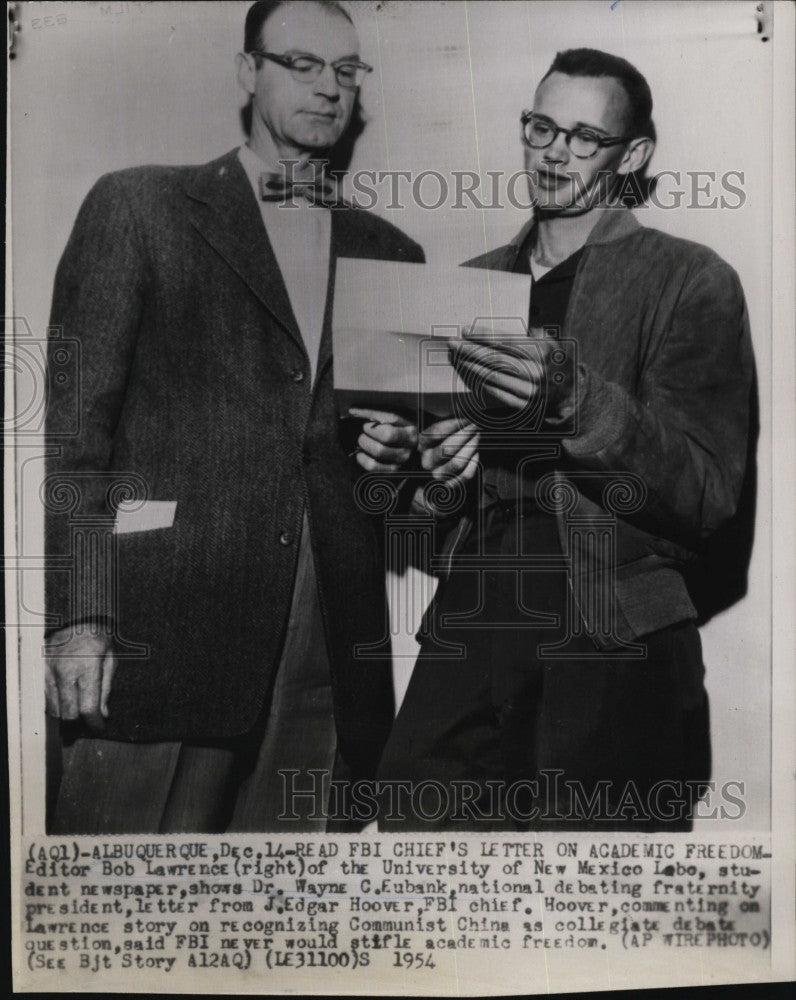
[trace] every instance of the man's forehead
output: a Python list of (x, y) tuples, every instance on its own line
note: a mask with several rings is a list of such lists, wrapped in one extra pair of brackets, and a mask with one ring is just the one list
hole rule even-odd
[(590, 77), (572, 76), (556, 72), (542, 82), (536, 92), (533, 110), (550, 116), (560, 125), (565, 127), (580, 123), (590, 124), (610, 132), (623, 131), (629, 108), (628, 97), (620, 81), (613, 77)]
[(359, 44), (356, 29), (341, 13), (308, 0), (302, 2), (285, 3), (275, 10), (267, 20), (261, 33), (261, 41), (265, 43), (270, 51), (283, 52), (294, 50), (311, 52), (331, 59), (357, 54)]

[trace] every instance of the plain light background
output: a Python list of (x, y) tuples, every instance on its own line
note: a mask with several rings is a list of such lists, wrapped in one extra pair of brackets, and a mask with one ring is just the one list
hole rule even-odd
[[(558, 49), (589, 45), (627, 57), (646, 75), (653, 92), (659, 141), (651, 170), (742, 172), (745, 203), (738, 209), (702, 208), (640, 209), (641, 222), (712, 246), (738, 271), (747, 296), (757, 359), (761, 404), (756, 535), (747, 597), (702, 629), (712, 716), (715, 782), (744, 781), (747, 815), (724, 829), (765, 830), (769, 827), (771, 676), (771, 180), (772, 48), (758, 38), (755, 3), (594, 2), (574, 3), (350, 3), (360, 33), (362, 58), (376, 68), (361, 90), (367, 126), (357, 145), (351, 170), (434, 170), (449, 178), (453, 170), (514, 172), (522, 168), (518, 118)], [(235, 80), (234, 54), (240, 47), (247, 3), (117, 3), (20, 3), (22, 28), (10, 74), (10, 107), (14, 315), (25, 319), (34, 340), (45, 338), (54, 273), (82, 199), (97, 178), (107, 171), (145, 163), (199, 163), (213, 158), (242, 142), (239, 109), (244, 100)], [(40, 573), (41, 515), (37, 494), (43, 467), (43, 443), (34, 437), (21, 440), (17, 453), (22, 644), (20, 681), (25, 831), (43, 830), (43, 705), (40, 616), (44, 606)], [(423, 245), (430, 261), (454, 264), (508, 240), (527, 219), (523, 210), (421, 209), (406, 198), (407, 209), (382, 213)], [(396, 684), (400, 695), (412, 665), (411, 628), (396, 636)], [(16, 402), (36, 396), (35, 373), (19, 372)], [(423, 196), (432, 199), (436, 190), (430, 183)]]

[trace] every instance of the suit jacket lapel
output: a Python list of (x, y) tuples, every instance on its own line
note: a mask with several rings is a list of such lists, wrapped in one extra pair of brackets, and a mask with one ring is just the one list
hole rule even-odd
[(320, 377), (324, 369), (332, 360), (332, 323), (336, 262), (338, 257), (359, 257), (361, 253), (361, 244), (357, 241), (356, 211), (344, 205), (331, 208), (331, 239), (329, 277), (321, 342), (320, 344), (316, 378)]
[(219, 159), (199, 168), (186, 186), (191, 223), (208, 243), (244, 281), (282, 327), (304, 351), (304, 345), (275, 255), (263, 225), (259, 208), (247, 176), (238, 158), (236, 149)]

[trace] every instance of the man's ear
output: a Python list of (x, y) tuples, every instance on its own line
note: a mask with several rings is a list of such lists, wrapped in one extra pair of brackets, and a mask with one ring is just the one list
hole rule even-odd
[(638, 172), (644, 167), (651, 157), (655, 147), (654, 139), (647, 137), (641, 137), (631, 141), (617, 170), (619, 174), (628, 174)]
[(256, 69), (254, 63), (254, 57), (240, 51), (236, 56), (237, 79), (243, 90), (249, 95), (253, 95), (255, 91), (255, 81)]

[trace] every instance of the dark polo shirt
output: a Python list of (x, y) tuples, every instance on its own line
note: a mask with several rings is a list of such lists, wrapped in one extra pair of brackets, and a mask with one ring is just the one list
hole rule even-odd
[[(543, 329), (557, 337), (561, 336), (577, 269), (583, 250), (581, 248), (532, 283), (528, 320), (529, 331)], [(529, 450), (496, 450), (487, 448), (482, 455), (485, 464), (483, 505), (487, 506), (499, 499), (503, 503), (533, 497), (535, 484), (539, 477), (556, 467), (556, 459), (544, 458), (525, 466), (526, 471), (521, 485), (517, 488), (517, 464), (529, 456)], [(530, 255), (536, 230), (531, 230), (519, 252), (513, 269), (514, 273), (530, 275)], [(548, 520), (551, 533), (556, 537), (556, 527), (552, 516), (542, 515)]]

